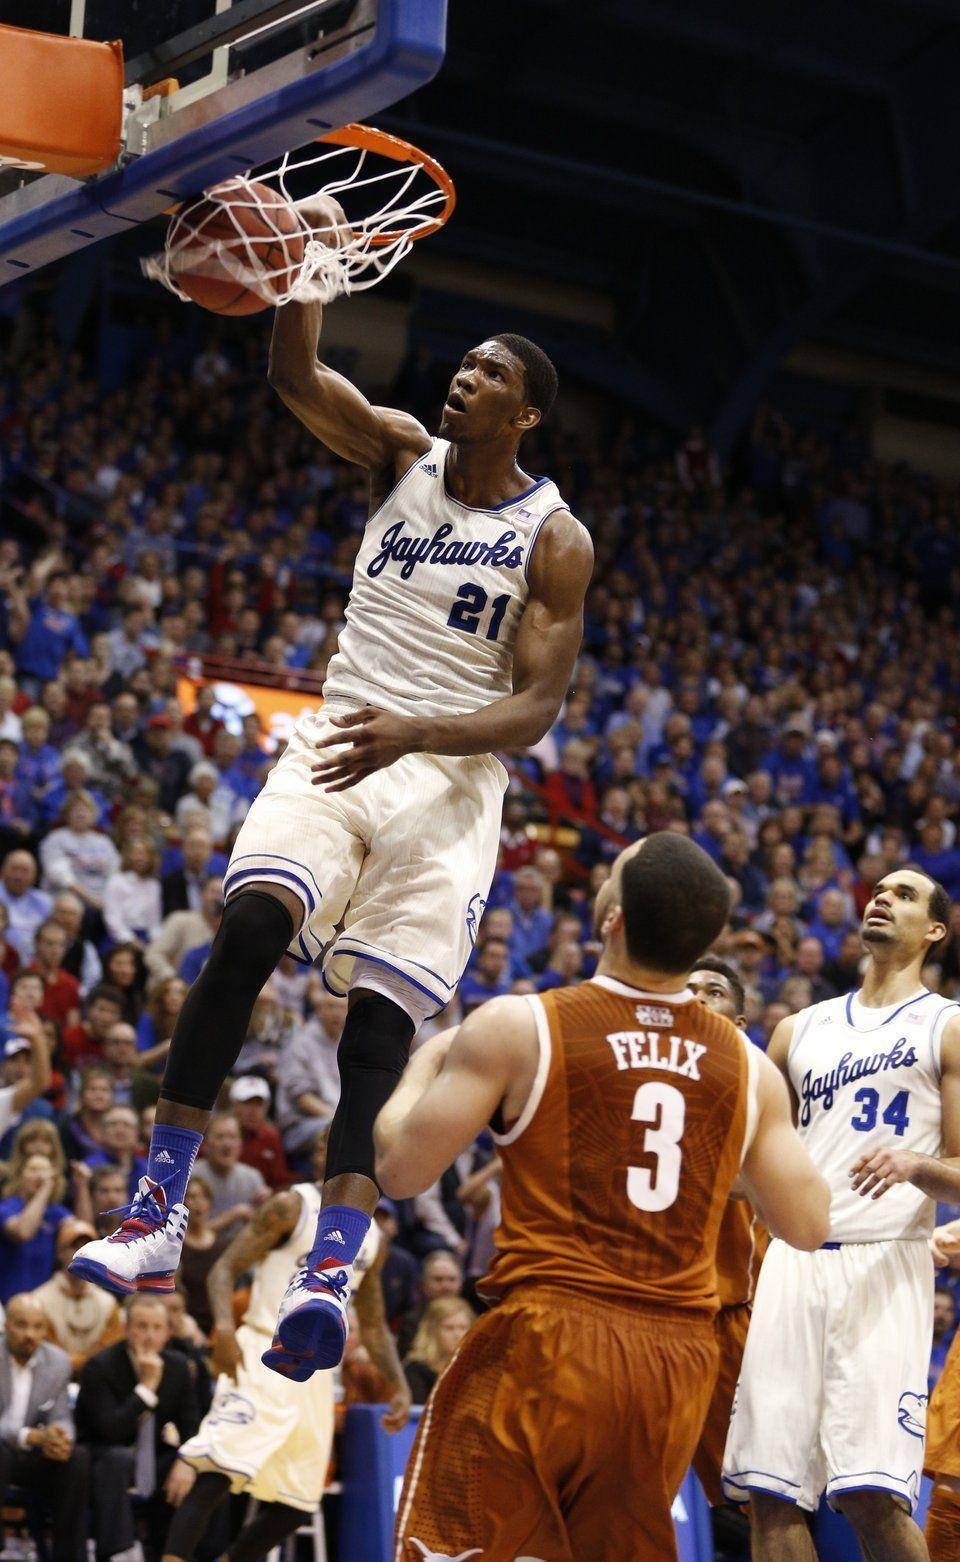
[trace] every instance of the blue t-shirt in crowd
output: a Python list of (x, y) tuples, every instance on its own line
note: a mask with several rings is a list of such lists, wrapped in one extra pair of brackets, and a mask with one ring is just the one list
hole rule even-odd
[(919, 845), (910, 852), (910, 860), (941, 883), (953, 900), (960, 897), (960, 850), (949, 849), (938, 852), (929, 852)]
[(87, 643), (76, 617), (68, 612), (54, 609), (40, 597), (31, 604), (31, 617), (26, 631), (18, 647), (16, 659), (19, 672), (44, 681), (56, 678), (66, 654), (72, 652), (85, 657), (88, 653)]
[(196, 979), (208, 957), (212, 946), (212, 940), (187, 951), (182, 960), (178, 972), (179, 977), (188, 984), (192, 984)]
[(841, 945), (849, 932), (854, 929), (854, 925), (846, 922), (838, 927), (829, 926), (816, 917), (808, 925), (807, 934), (818, 939), (822, 943), (825, 959), (828, 963), (838, 958)]
[(41, 1098), (34, 1098), (21, 1112), (0, 1139), (0, 1160), (7, 1160), (11, 1156), (14, 1140), (17, 1132), (24, 1121), (39, 1119), (50, 1121), (56, 1120), (54, 1110), (50, 1103)]
[(514, 958), (526, 962), (533, 955), (548, 945), (553, 925), (553, 914), (544, 908), (537, 908), (526, 914), (514, 903), (510, 908), (513, 914), (514, 926), (511, 942), (511, 952)]
[(510, 981), (507, 976), (493, 987), (473, 976), (468, 971), (461, 981), (458, 992), (462, 1007), (465, 1013), (492, 998), (509, 994), (511, 987)]
[(0, 1302), (6, 1304), (11, 1297), (19, 1293), (32, 1291), (51, 1278), (56, 1268), (56, 1238), (61, 1221), (71, 1217), (71, 1211), (64, 1206), (52, 1202), (46, 1209), (40, 1225), (32, 1238), (24, 1242), (18, 1242), (7, 1234), (5, 1228), (6, 1222), (23, 1211), (26, 1201), (19, 1196), (13, 1195), (0, 1201)]

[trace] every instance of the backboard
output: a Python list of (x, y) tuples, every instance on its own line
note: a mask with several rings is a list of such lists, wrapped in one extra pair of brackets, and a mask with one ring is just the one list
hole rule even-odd
[(245, 171), (349, 122), (367, 119), (430, 80), (443, 62), (447, 0), (169, 0), (68, 0), (61, 0), (63, 26), (56, 30), (45, 17), (56, 5), (30, 7), (31, 17), (43, 11), (47, 29), (103, 40), (119, 37), (124, 44), (125, 74), (123, 150), (115, 168), (87, 181), (8, 169), (0, 176), (0, 286), (54, 259), (154, 217), (232, 174)]

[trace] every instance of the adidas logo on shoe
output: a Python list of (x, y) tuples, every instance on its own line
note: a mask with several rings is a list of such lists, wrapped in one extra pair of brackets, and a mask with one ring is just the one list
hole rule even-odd
[(157, 1154), (155, 1158), (157, 1163), (163, 1163), (173, 1165), (175, 1164), (175, 1159), (170, 1153), (162, 1148)]

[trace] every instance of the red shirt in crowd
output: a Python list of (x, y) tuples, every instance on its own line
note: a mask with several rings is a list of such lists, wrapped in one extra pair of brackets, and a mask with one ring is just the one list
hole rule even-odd
[(557, 771), (550, 774), (544, 786), (544, 796), (551, 813), (558, 815), (562, 818), (577, 817), (591, 824), (596, 822), (598, 809), (596, 792), (592, 781), (569, 776), (564, 771)]
[(223, 722), (217, 718), (209, 715), (205, 716), (194, 710), (183, 722), (184, 731), (198, 740), (208, 758), (212, 755), (216, 733), (223, 728)]
[(0, 967), (10, 983), (12, 982), (20, 967), (20, 959), (18, 951), (10, 944), (0, 939)]
[(96, 1062), (102, 1062), (102, 1049), (100, 1043), (96, 1041), (84, 1024), (79, 1023), (69, 1027), (62, 1034), (62, 1051), (66, 1067), (70, 1070), (78, 1069)]
[(273, 1124), (266, 1122), (257, 1130), (243, 1132), (243, 1142), (240, 1158), (241, 1162), (258, 1170), (272, 1189), (286, 1188), (292, 1180), (292, 1175), (288, 1167), (279, 1131)]
[[(60, 969), (53, 978), (45, 979), (45, 988), (43, 1001), (39, 1007), (38, 1012), (41, 1017), (54, 1019), (62, 1031), (71, 1012), (81, 1008), (81, 996), (78, 981), (72, 974)], [(35, 965), (29, 968), (36, 971)]]

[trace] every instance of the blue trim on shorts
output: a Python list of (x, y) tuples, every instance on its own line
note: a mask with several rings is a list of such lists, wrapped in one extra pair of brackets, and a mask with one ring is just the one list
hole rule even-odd
[[(835, 1511), (841, 1500), (845, 1495), (863, 1491), (871, 1491), (897, 1497), (908, 1504), (912, 1515), (917, 1505), (919, 1495), (920, 1471), (917, 1477), (917, 1495), (913, 1494), (908, 1488), (909, 1483), (887, 1472), (881, 1471), (868, 1471), (859, 1473), (885, 1477), (888, 1484), (866, 1481), (860, 1482), (857, 1476), (848, 1477), (838, 1476), (827, 1482), (825, 1493), (829, 1506)], [(856, 1480), (858, 1484), (839, 1487), (837, 1483), (849, 1479)]]
[(829, 1241), (821, 1244), (819, 1251), (836, 1251), (841, 1249), (845, 1244), (838, 1241)]
[[(390, 965), (390, 961), (386, 961), (378, 954), (363, 954), (358, 950), (342, 950), (338, 947), (334, 954), (353, 954), (354, 961), (369, 961), (373, 965), (380, 965), (409, 983), (433, 1003), (439, 1004), (438, 1014), (450, 1002), (450, 998), (437, 998), (437, 993), (430, 990), (415, 978), (400, 970), (400, 965)], [(333, 988), (326, 978), (326, 973), (322, 971), (323, 985), (336, 998), (343, 998), (343, 993)], [(432, 1018), (432, 1014), (427, 1017)]]
[[(798, 1491), (802, 1490), (801, 1483), (794, 1482), (776, 1474), (758, 1469), (752, 1468), (747, 1470), (732, 1473), (728, 1475), (722, 1475), (721, 1479), (744, 1489), (753, 1489), (748, 1481), (739, 1479), (743, 1476), (761, 1476), (767, 1479), (779, 1482), (782, 1485), (790, 1487)], [(783, 1498), (788, 1501), (794, 1501), (797, 1499)], [(754, 1488), (761, 1490), (766, 1490), (766, 1488)], [(769, 1495), (777, 1495), (775, 1492)]]
[[(228, 864), (225, 879), (230, 878), (234, 863), (238, 864), (249, 859), (258, 859), (286, 863), (309, 876), (318, 901), (323, 899), (322, 893), (311, 870), (305, 865), (293, 859), (289, 859), (280, 854), (264, 852), (249, 852), (230, 860)], [(317, 909), (314, 904), (312, 909)], [(303, 886), (309, 890), (309, 886)]]
[[(462, 975), (452, 984), (447, 983), (441, 975), (430, 968), (421, 963), (410, 960), (406, 962), (416, 969), (425, 972), (446, 988), (452, 995), (459, 985)], [(363, 954), (362, 951), (347, 951), (355, 954), (359, 958), (380, 959), (380, 963), (386, 963), (381, 956)], [(362, 941), (347, 933), (344, 937), (354, 943), (374, 950), (377, 946), (367, 945)], [(430, 996), (435, 998), (435, 994), (429, 992), (425, 987), (421, 989)], [(338, 941), (338, 948), (342, 942)], [(407, 979), (413, 981), (413, 977)], [(444, 1003), (450, 1000), (443, 1000)], [(397, 974), (406, 974), (401, 972)]]

